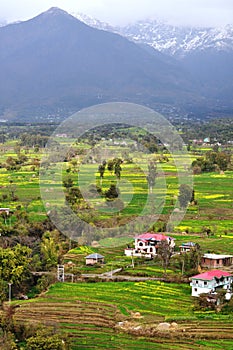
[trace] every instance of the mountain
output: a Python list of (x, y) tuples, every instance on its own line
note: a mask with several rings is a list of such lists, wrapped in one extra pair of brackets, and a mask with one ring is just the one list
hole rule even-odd
[(227, 105), (231, 108), (233, 107), (233, 101), (232, 97), (233, 93), (233, 25), (228, 25), (221, 28), (203, 28), (179, 27), (170, 25), (154, 20), (150, 21), (141, 21), (120, 29), (120, 33), (134, 42), (146, 44), (161, 52), (176, 58), (189, 73), (199, 82), (201, 93), (207, 98), (212, 98), (216, 100), (221, 101), (220, 104)]
[(197, 88), (186, 72), (176, 61), (159, 52), (151, 52), (119, 35), (90, 27), (64, 11), (56, 8), (51, 9), (28, 21), (8, 25), (0, 28), (0, 72), (2, 84), (0, 86), (0, 104), (2, 114), (6, 113), (18, 116), (19, 115), (42, 112), (42, 114), (49, 110), (65, 110), (69, 108), (76, 110), (85, 106), (108, 101), (128, 101), (152, 105), (163, 103), (174, 106), (187, 104), (200, 99), (197, 93)]
[(177, 57), (183, 57), (192, 52), (209, 50), (222, 51), (228, 52), (233, 51), (233, 26), (229, 25), (222, 28), (196, 28), (190, 27), (174, 26), (155, 20), (149, 20), (145, 21), (139, 21), (132, 25), (129, 25), (120, 29), (121, 34), (134, 41), (140, 43), (145, 43), (160, 51), (170, 55), (173, 55)]
[(133, 24), (123, 27), (112, 28), (106, 24), (95, 20), (89, 17), (85, 17), (80, 16), (79, 18), (93, 26), (107, 28), (113, 32), (117, 32), (134, 42), (141, 45), (146, 45), (179, 61), (183, 68), (190, 73), (190, 76), (198, 82), (200, 91), (207, 99), (211, 98), (218, 104), (226, 106), (233, 107), (233, 100), (232, 98), (233, 92), (233, 25), (228, 25), (221, 28), (213, 28), (205, 27), (199, 28), (176, 26), (170, 25), (157, 20), (149, 20), (139, 21)]
[(119, 33), (118, 26), (117, 28), (105, 22), (101, 21), (96, 18), (90, 16), (83, 13), (77, 13), (75, 12), (70, 14), (73, 16), (82, 22), (83, 22), (88, 25), (97, 29), (103, 30), (111, 32), (115, 32), (119, 34), (118, 31)]

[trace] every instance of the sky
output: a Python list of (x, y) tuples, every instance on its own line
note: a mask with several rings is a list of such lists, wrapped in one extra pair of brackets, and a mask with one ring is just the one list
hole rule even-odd
[(207, 26), (223, 26), (227, 24), (233, 24), (233, 0), (0, 0), (0, 22), (6, 21), (10, 22), (29, 19), (40, 13), (45, 11), (51, 7), (58, 7), (70, 13), (83, 13), (113, 25), (125, 25), (142, 19), (151, 18), (160, 19), (168, 23), (178, 25)]

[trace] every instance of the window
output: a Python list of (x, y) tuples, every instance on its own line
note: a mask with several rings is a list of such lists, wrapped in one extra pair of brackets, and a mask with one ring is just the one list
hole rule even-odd
[(197, 292), (197, 288), (194, 288), (194, 291)]
[(196, 284), (198, 284), (198, 281), (196, 279)]
[(219, 259), (217, 259), (217, 264), (219, 264)]
[(204, 282), (204, 286), (207, 286), (207, 282), (205, 280)]

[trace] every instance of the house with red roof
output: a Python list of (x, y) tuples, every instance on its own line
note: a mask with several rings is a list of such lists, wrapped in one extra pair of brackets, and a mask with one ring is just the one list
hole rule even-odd
[(211, 270), (191, 277), (191, 281), (190, 285), (192, 288), (192, 296), (199, 297), (200, 294), (205, 293), (213, 293), (217, 291), (217, 289), (219, 289), (223, 288), (227, 290), (230, 290), (231, 284), (233, 280), (233, 278), (231, 274), (227, 272), (219, 270)]
[(163, 234), (157, 233), (152, 233), (148, 232), (135, 237), (134, 248), (129, 248), (125, 249), (125, 255), (127, 256), (146, 257), (151, 258), (157, 254), (157, 251), (158, 247), (162, 240), (167, 240), (167, 241), (171, 247), (173, 249), (175, 245), (174, 239), (170, 237)]

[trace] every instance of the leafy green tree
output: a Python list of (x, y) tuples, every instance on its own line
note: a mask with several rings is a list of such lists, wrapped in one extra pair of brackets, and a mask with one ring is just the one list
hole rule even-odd
[(5, 248), (7, 249), (0, 248), (0, 276), (1, 284), (0, 288), (1, 298), (3, 299), (6, 292), (6, 284), (11, 282), (15, 288), (16, 286), (18, 291), (22, 287), (22, 283), (27, 281), (29, 277), (31, 257), (32, 250), (28, 247), (18, 244), (12, 248)]
[(198, 160), (193, 161), (192, 166), (193, 168), (200, 167), (202, 172), (212, 172), (217, 170), (221, 170), (223, 171), (227, 170), (227, 169), (231, 162), (231, 155), (226, 152), (222, 152), (216, 151), (218, 152), (213, 151), (210, 151), (206, 152), (205, 157), (200, 157), (196, 159)]
[(107, 163), (107, 167), (108, 171), (113, 172), (114, 166), (114, 161), (113, 160), (109, 160)]
[(103, 163), (99, 165), (98, 169), (100, 176), (101, 180), (101, 184), (102, 184), (102, 180), (104, 177), (105, 170), (106, 166), (106, 162), (103, 162)]
[(61, 335), (55, 334), (51, 334), (51, 330), (41, 330), (37, 331), (35, 336), (28, 338), (26, 342), (26, 350), (69, 350), (70, 346), (68, 341), (66, 337)]
[(73, 188), (73, 181), (71, 177), (69, 176), (67, 177), (63, 180), (63, 186), (67, 189), (71, 188), (72, 186)]
[(120, 164), (122, 163), (118, 162), (115, 164), (114, 171), (114, 172), (117, 178), (120, 179), (121, 175), (122, 168)]
[(81, 201), (83, 198), (82, 194), (79, 188), (77, 187), (73, 187), (69, 188), (68, 192), (65, 197), (67, 202), (71, 204), (74, 204)]
[(118, 198), (119, 194), (119, 190), (117, 188), (115, 184), (111, 184), (110, 188), (105, 192), (105, 196), (107, 200), (113, 200), (117, 198)]
[(219, 169), (223, 171), (227, 170), (228, 166), (229, 164), (230, 166), (231, 158), (230, 154), (228, 154), (224, 152), (218, 152), (216, 158), (216, 162), (219, 167)]
[(18, 199), (18, 197), (16, 195), (17, 185), (12, 182), (14, 181), (10, 180), (10, 182), (8, 186), (7, 185), (7, 189), (9, 193), (10, 197), (12, 201), (17, 201)]
[(49, 269), (52, 267), (56, 266), (58, 264), (59, 250), (59, 246), (55, 241), (50, 232), (46, 232), (43, 236), (42, 238), (41, 247), (41, 252), (43, 257), (43, 261), (46, 268)]

